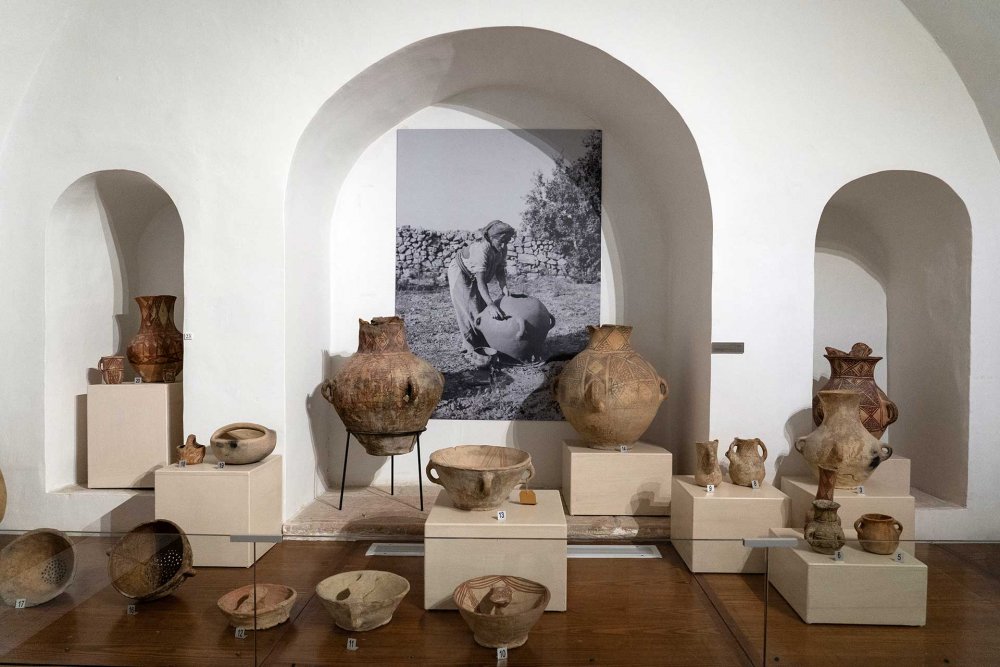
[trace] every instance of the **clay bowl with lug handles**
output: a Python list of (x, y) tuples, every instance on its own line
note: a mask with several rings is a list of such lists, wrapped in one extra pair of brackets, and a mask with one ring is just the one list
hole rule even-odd
[(267, 457), (274, 449), (276, 445), (276, 432), (266, 427), (253, 423), (234, 423), (221, 427), (211, 435), (211, 444), (213, 453), (217, 460), (228, 464), (239, 465), (255, 463)]
[(281, 584), (264, 583), (255, 585), (246, 585), (228, 592), (217, 601), (217, 606), (229, 620), (232, 627), (250, 630), (254, 629), (261, 630), (273, 627), (287, 621), (297, 597), (295, 590)]
[(854, 525), (860, 545), (864, 550), (874, 554), (887, 555), (894, 553), (898, 547), (899, 541), (903, 528), (900, 522), (891, 516), (877, 513), (864, 514), (855, 521)]
[(425, 471), (429, 480), (444, 487), (453, 503), (458, 509), (483, 511), (496, 509), (505, 501), (516, 486), (531, 479), (535, 472), (529, 453), (520, 449), (488, 445), (461, 445), (434, 451), (431, 455)]
[(142, 602), (152, 601), (169, 595), (188, 578), (194, 576), (193, 553), (190, 543), (184, 531), (173, 522), (166, 520), (156, 520), (138, 526), (127, 533), (108, 553), (109, 558), (108, 569), (112, 585), (122, 596)]
[(462, 616), (474, 633), (474, 640), (482, 646), (490, 648), (515, 648), (525, 644), (529, 632), (541, 617), (550, 599), (550, 591), (542, 584), (519, 577), (499, 575), (490, 575), (470, 579), (460, 584), (453, 593), (453, 599)]
[(344, 572), (324, 579), (316, 587), (316, 592), (337, 626), (348, 631), (368, 631), (389, 623), (395, 610), (411, 588), (407, 579), (391, 572), (372, 570), (361, 570)]
[(0, 550), (0, 596), (7, 605), (16, 606), (18, 600), (24, 600), (24, 607), (31, 607), (45, 603), (61, 594), (71, 583), (75, 575), (76, 563), (74, 549), (66, 535), (57, 530), (42, 528), (25, 533)]

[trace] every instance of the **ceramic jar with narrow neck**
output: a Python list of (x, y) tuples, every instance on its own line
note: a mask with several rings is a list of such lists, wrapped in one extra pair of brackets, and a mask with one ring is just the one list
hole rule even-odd
[[(876, 439), (881, 438), (887, 428), (898, 419), (899, 413), (896, 405), (876, 383), (874, 376), (875, 367), (882, 357), (872, 356), (872, 347), (860, 342), (855, 344), (848, 353), (831, 347), (826, 347), (826, 357), (831, 367), (831, 375), (823, 390), (851, 390), (860, 394), (858, 413), (859, 420)], [(818, 394), (813, 400), (813, 418), (815, 425), (819, 426), (823, 421), (825, 410)]]
[(140, 310), (140, 329), (131, 341), (126, 351), (128, 359), (143, 381), (148, 383), (173, 382), (179, 378), (183, 365), (183, 336), (174, 323), (174, 308), (177, 297), (169, 295), (135, 297)]
[(819, 553), (832, 555), (845, 544), (845, 536), (838, 513), (840, 505), (834, 501), (822, 500), (814, 500), (812, 504), (814, 515), (813, 519), (806, 525), (804, 532), (804, 538), (813, 550)]

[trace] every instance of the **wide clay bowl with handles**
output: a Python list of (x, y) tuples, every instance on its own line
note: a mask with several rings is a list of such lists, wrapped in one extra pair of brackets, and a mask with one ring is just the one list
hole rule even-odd
[(498, 508), (508, 497), (513, 489), (520, 483), (530, 480), (535, 475), (530, 453), (514, 448), (486, 445), (462, 445), (434, 451), (425, 469), (428, 479), (446, 489), (455, 507), (465, 510), (490, 510)]
[(273, 451), (276, 445), (276, 435), (275, 431), (259, 424), (251, 423), (233, 423), (220, 428), (213, 433), (210, 440), (213, 453), (217, 460), (228, 465), (239, 465), (255, 463), (264, 459)]

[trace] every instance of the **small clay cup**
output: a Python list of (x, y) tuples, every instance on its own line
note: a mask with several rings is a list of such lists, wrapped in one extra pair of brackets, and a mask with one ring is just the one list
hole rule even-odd
[(105, 356), (100, 358), (97, 368), (102, 373), (102, 380), (104, 384), (121, 384), (124, 376), (124, 356)]
[(861, 515), (854, 524), (861, 547), (865, 550), (873, 554), (888, 555), (893, 553), (898, 549), (899, 539), (903, 529), (901, 523), (892, 516), (875, 513)]

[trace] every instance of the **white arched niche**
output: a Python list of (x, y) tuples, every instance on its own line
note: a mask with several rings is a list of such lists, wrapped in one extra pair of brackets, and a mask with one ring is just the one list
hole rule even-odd
[[(299, 141), (290, 173), (286, 206), (286, 344), (288, 438), (286, 507), (292, 513), (328, 486), (338, 484), (343, 454), (344, 429), (317, 391), (334, 358), (350, 355), (356, 348), (357, 318), (385, 314), (393, 305), (393, 271), (374, 268), (392, 260), (395, 227), (347, 197), (348, 177), (368, 148), (385, 134), (425, 108), (441, 105), (504, 128), (529, 129), (552, 127), (553, 118), (603, 130), (603, 214), (606, 245), (604, 314), (609, 320), (635, 325), (635, 346), (669, 379), (673, 392), (644, 439), (673, 448), (681, 471), (689, 466), (689, 443), (708, 436), (711, 300), (711, 209), (704, 171), (694, 138), (677, 112), (649, 82), (606, 53), (559, 34), (530, 28), (488, 28), (440, 35), (403, 48), (359, 74), (325, 103)], [(464, 443), (494, 443), (520, 447), (533, 454), (540, 486), (559, 487), (561, 440), (574, 434), (565, 422), (435, 422), (422, 439), (424, 461), (433, 449)], [(351, 458), (349, 485), (371, 484), (383, 462), (360, 453)], [(396, 482), (416, 482), (416, 463), (397, 456)], [(335, 316), (331, 303), (351, 302), (354, 312)], [(344, 276), (343, 262), (355, 266)]]
[[(48, 492), (74, 485), (86, 486), (86, 386), (102, 382), (96, 367), (101, 356), (122, 355), (139, 326), (139, 313), (133, 297), (150, 294), (176, 294), (175, 320), (179, 328), (183, 323), (183, 228), (177, 209), (165, 191), (143, 174), (120, 169), (92, 173), (74, 182), (59, 197), (50, 216), (45, 235), (45, 479)], [(135, 377), (126, 362), (126, 382)]]
[(821, 217), (816, 236), (814, 388), (822, 387), (829, 375), (829, 367), (822, 355), (826, 345), (846, 350), (855, 342), (867, 342), (883, 360), (877, 367), (876, 380), (899, 408), (899, 420), (887, 430), (895, 454), (911, 458), (911, 484), (917, 491), (955, 505), (964, 505), (967, 499), (970, 348), (971, 223), (964, 203), (948, 185), (933, 176), (913, 171), (885, 171), (862, 177), (845, 185), (830, 199)]

